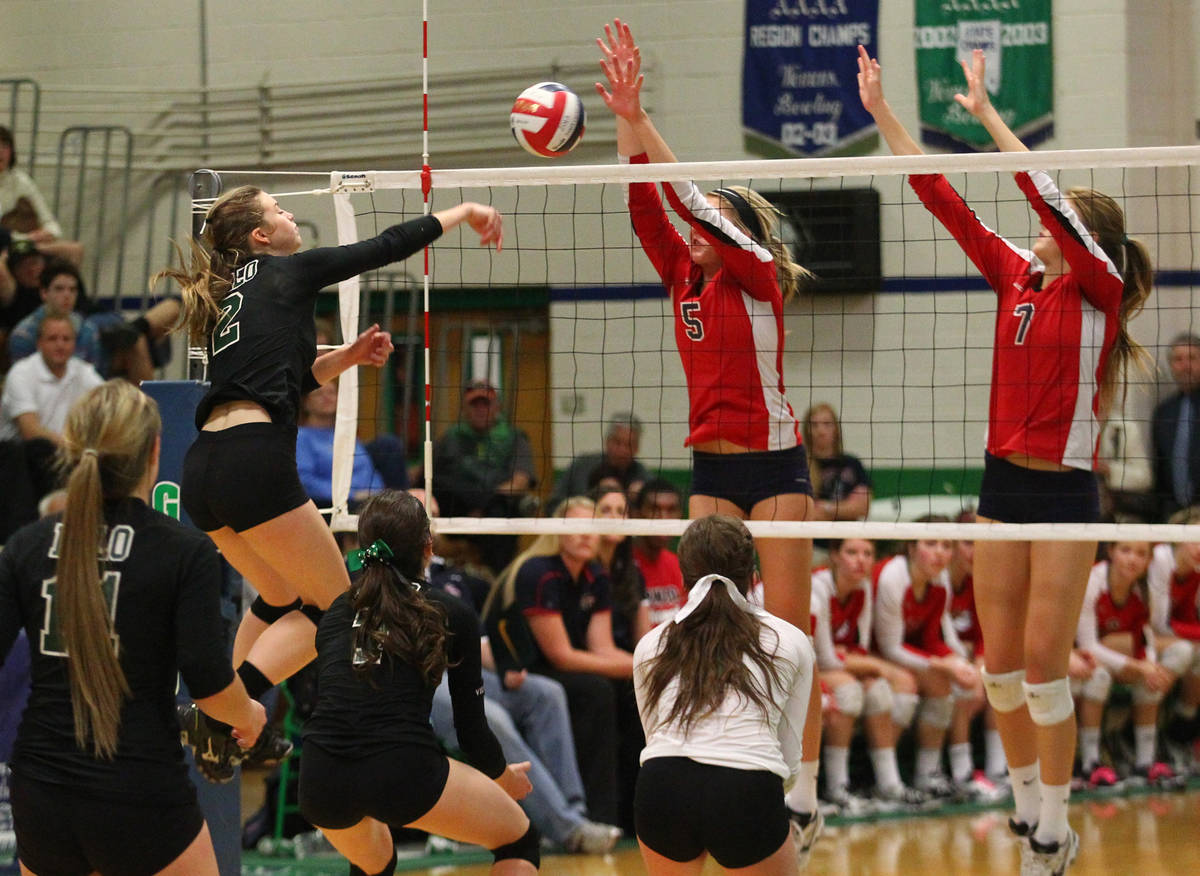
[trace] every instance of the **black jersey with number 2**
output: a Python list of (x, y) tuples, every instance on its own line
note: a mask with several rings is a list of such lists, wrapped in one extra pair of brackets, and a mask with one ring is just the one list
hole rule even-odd
[(80, 795), (147, 804), (176, 805), (196, 799), (187, 776), (174, 709), (178, 670), (195, 698), (211, 696), (226, 688), (234, 678), (227, 649), (226, 625), (220, 610), (221, 573), (216, 549), (207, 537), (132, 498), (105, 504), (106, 529), (101, 552), (101, 586), (114, 626), (114, 646), (132, 694), (122, 708), (116, 754), (112, 760), (99, 759), (76, 744), (66, 651), (60, 633), (55, 574), (61, 526), (57, 515), (28, 525), (11, 536), (0, 555), (0, 659), (7, 656), (22, 626), (26, 630), (31, 652), (32, 689), (19, 729), (11, 766), (16, 774), (47, 783), (69, 786)]
[(210, 388), (195, 414), (197, 428), (201, 428), (217, 404), (245, 399), (260, 404), (277, 424), (296, 426), (301, 394), (317, 387), (310, 370), (317, 355), (313, 311), (318, 292), (329, 285), (406, 258), (436, 240), (443, 232), (438, 218), (425, 216), (388, 228), (375, 237), (345, 246), (317, 248), (287, 256), (258, 255), (236, 269), (231, 288), (219, 304), (220, 314), (208, 344)]

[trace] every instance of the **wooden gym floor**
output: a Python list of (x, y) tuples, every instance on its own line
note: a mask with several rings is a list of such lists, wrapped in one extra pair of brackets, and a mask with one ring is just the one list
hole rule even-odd
[[(969, 874), (1012, 874), (1018, 871), (1017, 849), (1006, 828), (1006, 810), (995, 809), (964, 814), (885, 819), (830, 825), (817, 845), (807, 872), (835, 876), (965, 876)], [(1103, 797), (1095, 796), (1072, 805), (1071, 823), (1081, 836), (1081, 851), (1068, 876), (1177, 876), (1200, 873), (1200, 788), (1184, 792)], [(615, 852), (607, 856), (549, 855), (543, 858), (542, 872), (556, 876), (630, 876), (645, 873), (636, 845), (625, 840)], [(344, 876), (346, 862), (336, 857), (286, 861), (248, 854), (242, 859), (245, 876)], [(397, 871), (420, 876), (486, 876), (491, 859), (486, 855), (449, 855), (434, 865), (429, 857), (399, 864)], [(721, 872), (711, 861), (704, 874)]]

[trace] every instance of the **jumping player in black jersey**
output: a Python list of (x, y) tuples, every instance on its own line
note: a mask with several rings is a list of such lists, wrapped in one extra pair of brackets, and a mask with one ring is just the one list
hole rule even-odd
[[(366, 548), (351, 554), (351, 569), (362, 567), (349, 592), (338, 596), (323, 617), (316, 636), (319, 702), (304, 728), (304, 753), (300, 768), (299, 800), (301, 811), (351, 863), (350, 876), (393, 874), (397, 859), (388, 826), (407, 826), (492, 849), (495, 860), (491, 873), (512, 876), (535, 873), (540, 859), (538, 834), (515, 801), (529, 793), (528, 762), (508, 766), (485, 718), (478, 625), (473, 611), (450, 594), (426, 587), (421, 577), (433, 554), (429, 520), (420, 501), (408, 493), (388, 490), (371, 498), (359, 513), (359, 540)], [(442, 752), (429, 723), (433, 693), (447, 669), (459, 746), (474, 767), (447, 758)]]
[(12, 804), (22, 874), (69, 874), (218, 874), (216, 856), (184, 762), (174, 710), (177, 670), (206, 714), (231, 725), (243, 745), (254, 743), (266, 721), (262, 705), (249, 698), (227, 657), (225, 627), (219, 605), (220, 571), (216, 550), (200, 533), (146, 507), (158, 471), (160, 419), (155, 403), (125, 380), (113, 380), (92, 390), (72, 408), (64, 428), (61, 455), (69, 474), (66, 510), (15, 532), (0, 555), (0, 656), (7, 656), (22, 626), (30, 642), (33, 683), (12, 759)]
[(313, 660), (315, 630), (323, 610), (350, 585), (343, 560), (331, 533), (299, 481), (294, 457), (299, 397), (351, 367), (364, 364), (383, 365), (392, 349), (390, 334), (374, 325), (349, 344), (317, 356), (313, 310), (318, 291), (326, 286), (403, 259), (436, 240), (443, 231), (465, 222), (479, 235), (481, 245), (502, 245), (501, 215), (493, 208), (469, 202), (388, 228), (379, 235), (354, 244), (299, 252), (302, 240), (293, 216), (266, 192), (245, 185), (220, 198), (207, 213), (203, 248), (193, 243), (191, 267), (165, 269), (154, 278), (170, 277), (182, 285), (183, 321), (193, 342), (207, 344), (211, 388), (199, 406), (195, 421), (201, 432), (185, 458), (181, 493), (186, 512), (260, 594), (242, 620), (234, 644), (234, 663), (250, 694), (256, 698)]

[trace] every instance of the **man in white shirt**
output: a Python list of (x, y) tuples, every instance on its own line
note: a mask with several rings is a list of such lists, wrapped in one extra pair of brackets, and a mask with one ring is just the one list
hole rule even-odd
[(75, 332), (69, 316), (51, 312), (38, 325), (37, 354), (15, 363), (9, 371), (0, 400), (0, 440), (19, 439), (27, 441), (39, 438), (58, 444), (68, 411), (76, 400), (104, 381), (91, 365), (73, 356), (75, 345)]

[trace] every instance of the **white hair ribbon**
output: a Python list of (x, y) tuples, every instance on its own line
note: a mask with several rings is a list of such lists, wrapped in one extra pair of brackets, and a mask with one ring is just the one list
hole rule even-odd
[(681, 622), (694, 612), (707, 596), (715, 581), (724, 584), (729, 595), (735, 605), (745, 611), (754, 613), (754, 608), (739, 591), (733, 581), (719, 574), (710, 574), (699, 579), (689, 592), (686, 602), (674, 616), (673, 622), (677, 623)]

